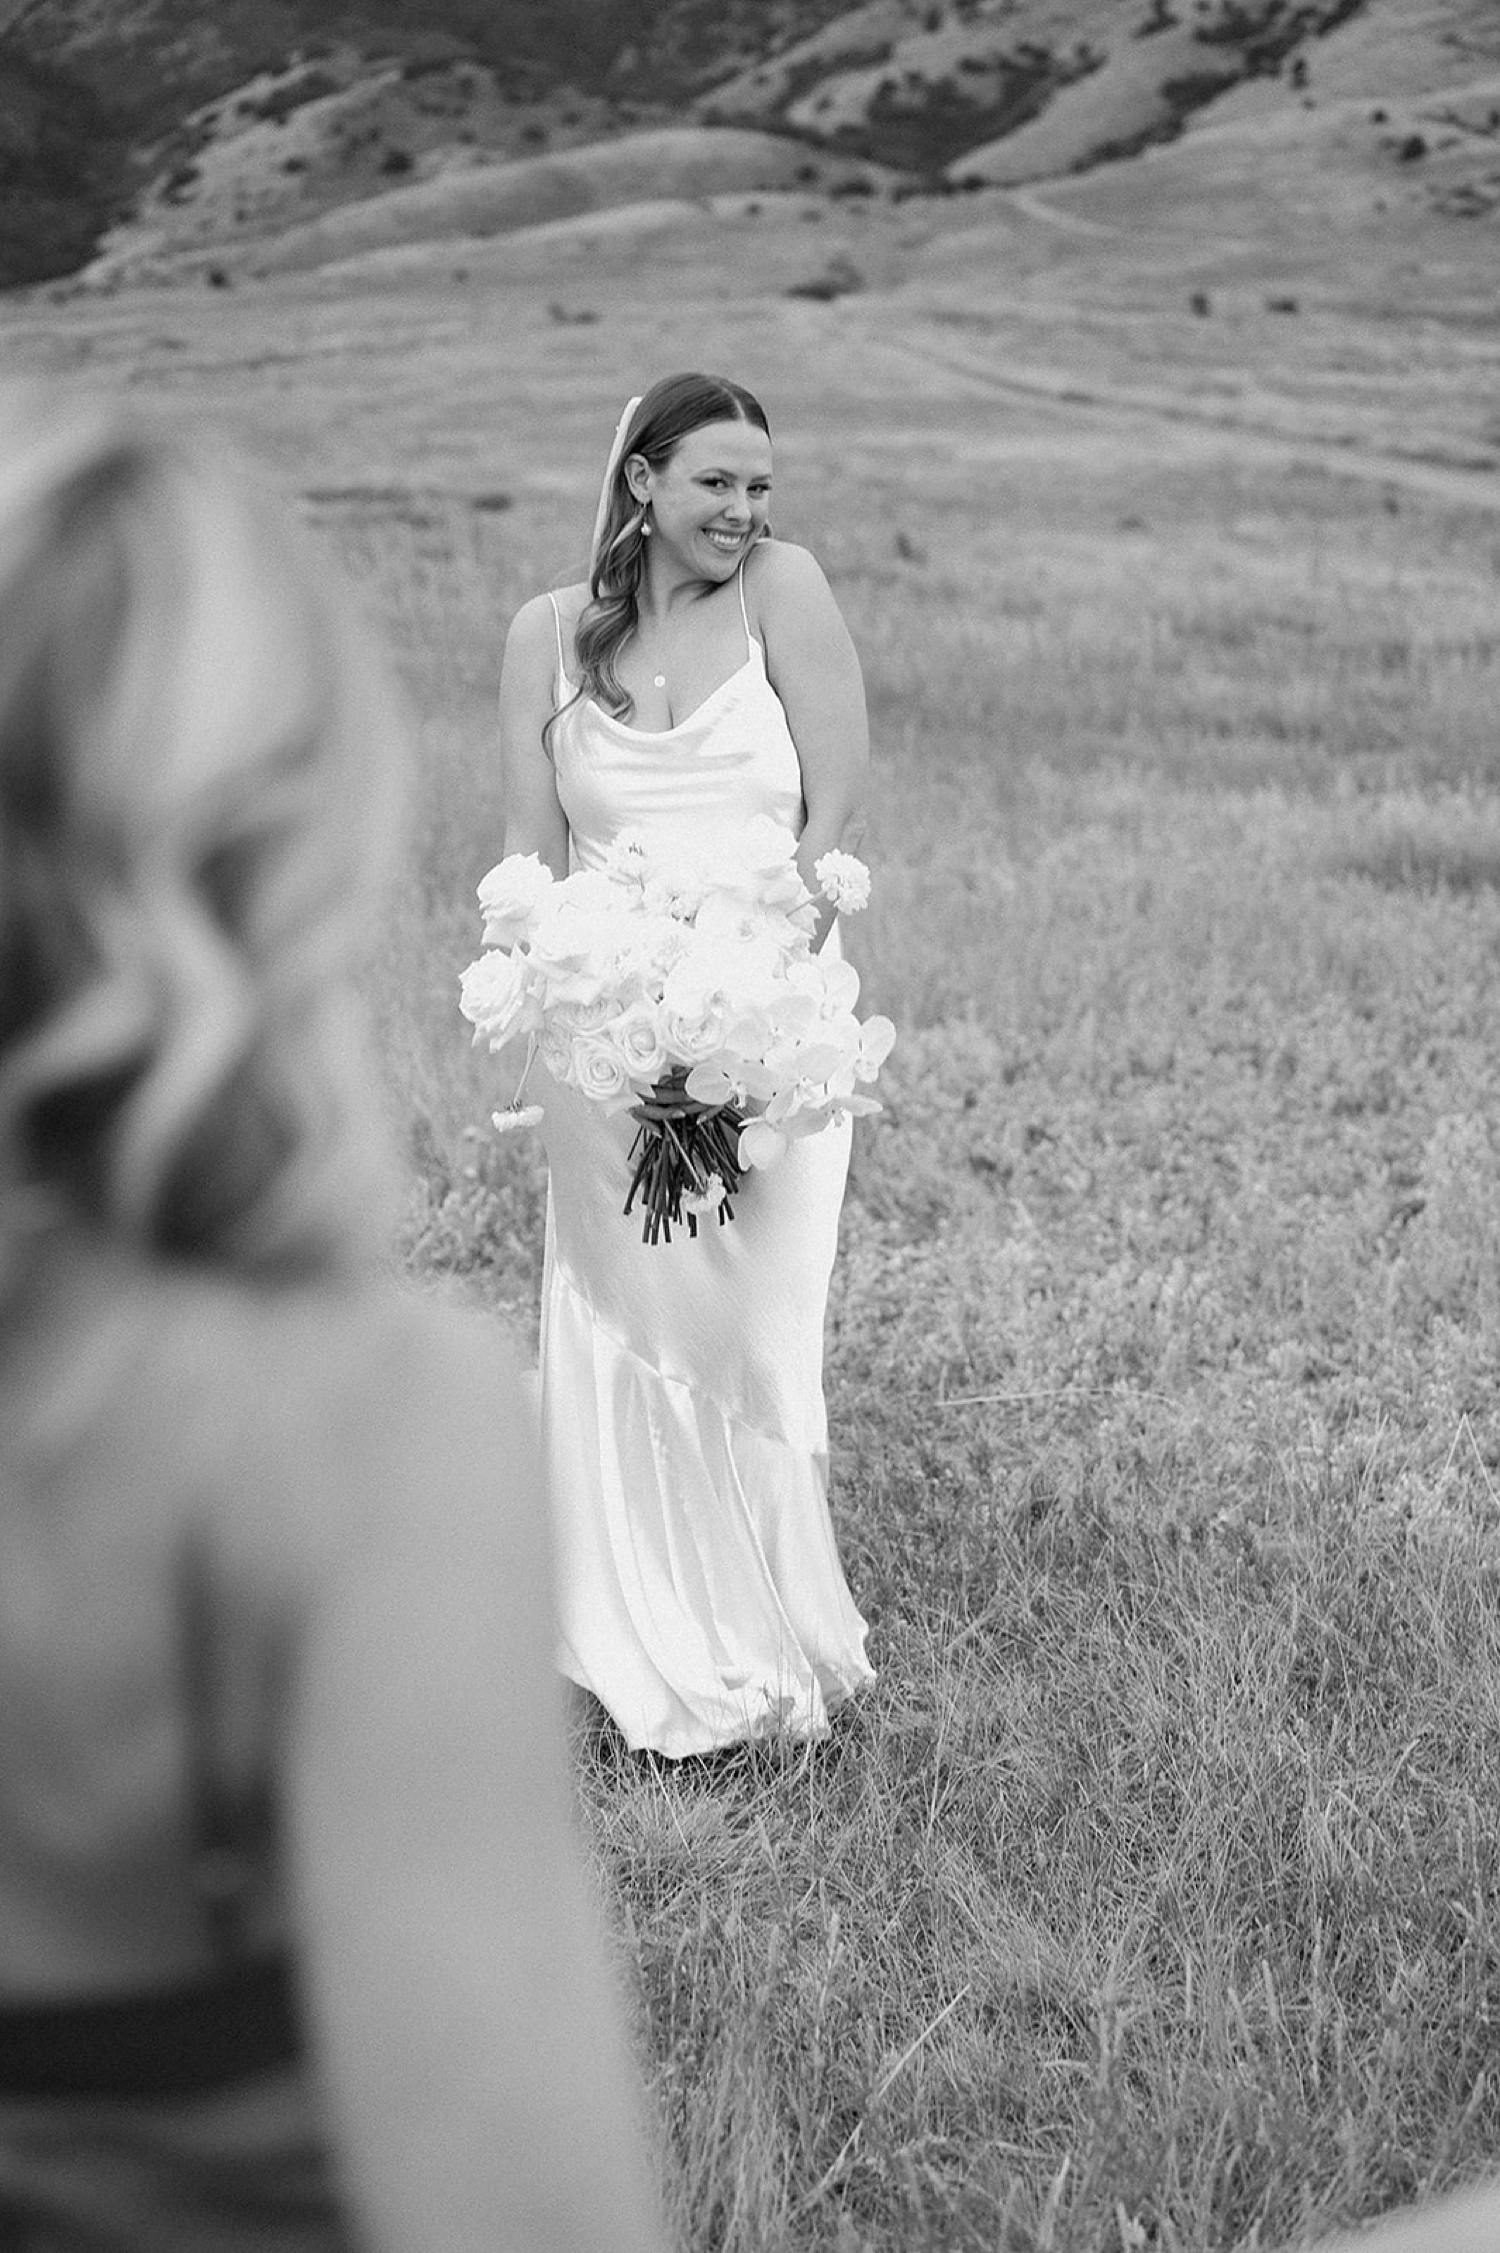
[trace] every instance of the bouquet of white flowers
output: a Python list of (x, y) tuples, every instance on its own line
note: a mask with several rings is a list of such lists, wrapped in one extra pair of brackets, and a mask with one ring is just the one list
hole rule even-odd
[[(645, 1241), (654, 1244), (685, 1219), (691, 1235), (708, 1213), (727, 1220), (744, 1171), (773, 1165), (793, 1139), (817, 1132), (835, 1118), (881, 1109), (868, 1092), (895, 1037), (889, 1018), (855, 1019), (859, 977), (850, 964), (811, 951), (816, 906), (796, 866), (794, 840), (767, 816), (730, 831), (624, 832), (612, 843), (601, 867), (556, 879), (535, 855), (508, 855), (478, 887), (485, 952), (462, 973), (460, 1008), (493, 1052), (524, 1036), (557, 1081), (638, 1121), (624, 1212), (643, 1201)], [(832, 851), (815, 864), (819, 883), (835, 905), (850, 911), (868, 899), (869, 873), (852, 856)], [(496, 1126), (529, 1123), (541, 1110), (520, 1105), (521, 1088), (509, 1113), (496, 1114)]]

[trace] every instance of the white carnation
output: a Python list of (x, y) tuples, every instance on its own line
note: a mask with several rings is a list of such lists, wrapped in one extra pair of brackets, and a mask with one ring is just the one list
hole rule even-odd
[(825, 896), (840, 913), (854, 913), (866, 907), (870, 898), (871, 882), (868, 867), (856, 857), (838, 850), (830, 850), (818, 858), (814, 865), (814, 872)]

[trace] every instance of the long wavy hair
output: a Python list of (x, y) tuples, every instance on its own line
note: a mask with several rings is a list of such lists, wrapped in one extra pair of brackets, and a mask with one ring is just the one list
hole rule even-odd
[(370, 1255), (369, 1213), (385, 1214), (387, 1170), (351, 985), (397, 810), (400, 735), (393, 699), (348, 611), (269, 495), (225, 460), (222, 439), (174, 435), (98, 401), (50, 399), (0, 390), (0, 1297), (23, 1236), (40, 1218), (79, 1224), (129, 1249), (268, 1278), (327, 1273)]
[(723, 377), (686, 372), (663, 377), (644, 394), (632, 417), (614, 465), (590, 566), (590, 600), (579, 620), (575, 638), (579, 685), (574, 694), (550, 716), (543, 740), (550, 754), (553, 731), (563, 712), (585, 697), (593, 696), (617, 718), (629, 714), (634, 702), (615, 674), (615, 657), (639, 622), (639, 588), (644, 572), (647, 511), (630, 489), (625, 468), (632, 456), (642, 456), (653, 470), (662, 470), (684, 438), (701, 426), (730, 421), (749, 422), (771, 436), (765, 409), (747, 388)]

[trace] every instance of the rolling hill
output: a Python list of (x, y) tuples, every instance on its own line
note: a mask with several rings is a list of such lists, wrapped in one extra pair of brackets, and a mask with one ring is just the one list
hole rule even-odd
[[(1500, 73), (1500, 14), (1489, 0), (863, 0), (431, 0), (417, 26), (399, 0), (248, 0), (231, 11), (192, 0), (0, 0), (0, 287), (82, 273), (95, 284), (205, 274), (221, 279), (305, 267), (411, 242), (483, 237), (620, 205), (753, 191), (902, 196), (1065, 179), (1217, 123), (1304, 115), (1361, 85), (1402, 98)], [(1444, 128), (1454, 213), (1489, 210), (1487, 112)]]

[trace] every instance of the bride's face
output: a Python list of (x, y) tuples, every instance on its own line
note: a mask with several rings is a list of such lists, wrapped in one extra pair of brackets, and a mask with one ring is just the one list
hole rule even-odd
[(640, 458), (632, 465), (632, 485), (640, 498), (649, 500), (657, 552), (682, 563), (698, 577), (721, 580), (730, 578), (765, 525), (770, 502), (772, 454), (769, 438), (757, 425), (736, 420), (707, 424), (686, 434), (661, 470), (654, 471)]

